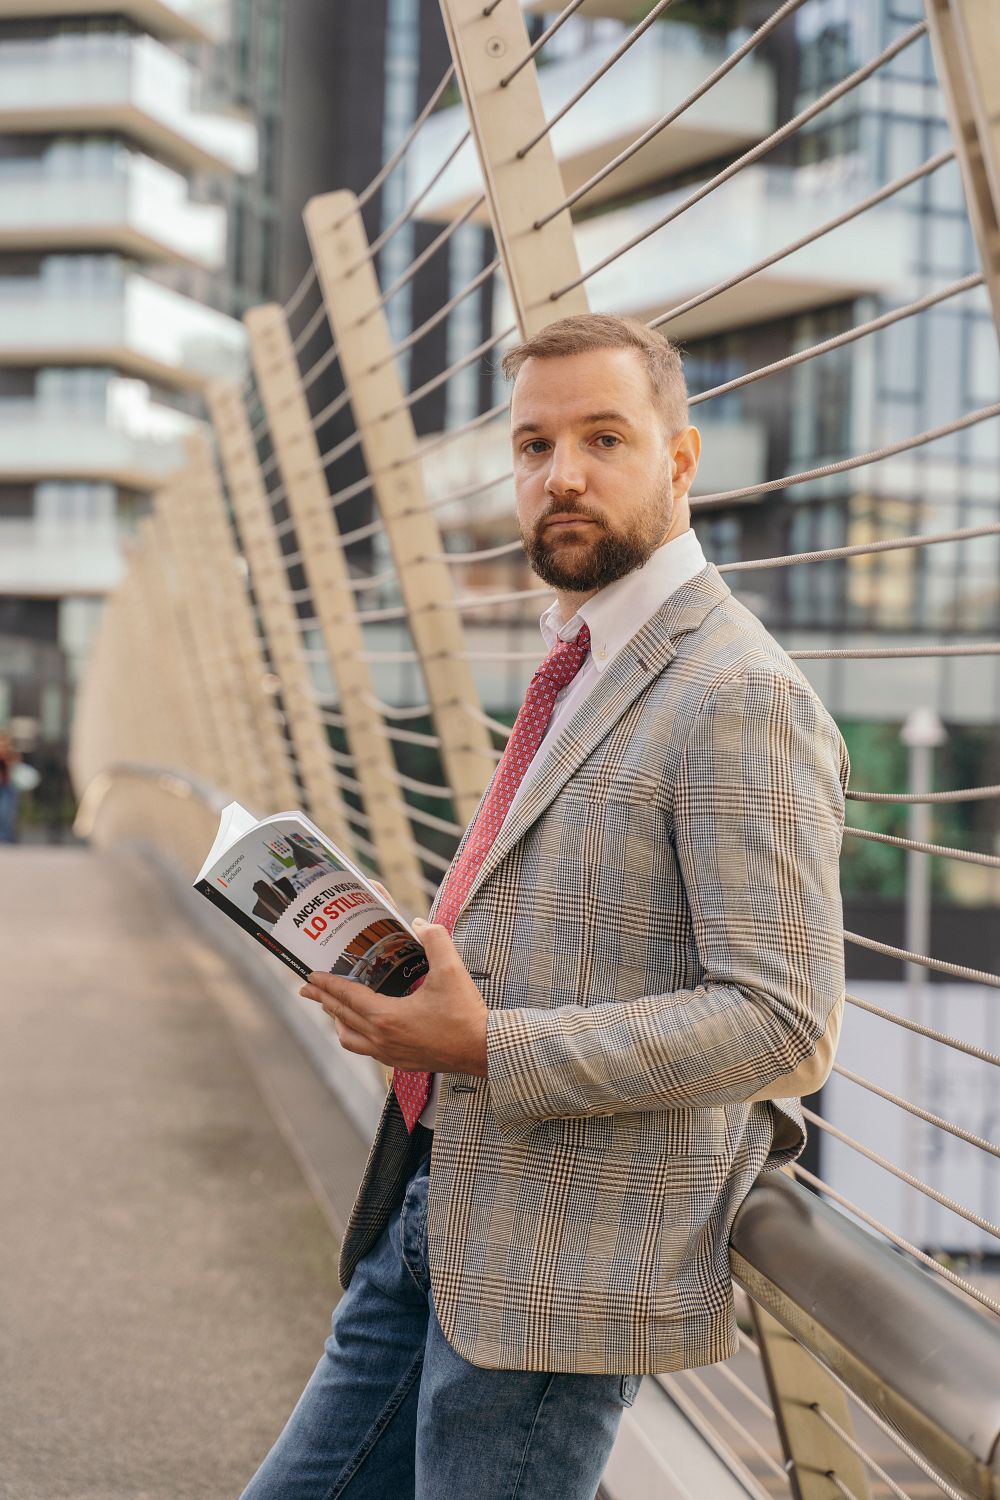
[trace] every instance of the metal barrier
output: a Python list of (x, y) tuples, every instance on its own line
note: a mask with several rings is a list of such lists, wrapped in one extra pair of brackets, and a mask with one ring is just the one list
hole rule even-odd
[[(827, 243), (959, 170), (980, 265), (819, 340), (693, 391), (694, 408), (790, 373), (799, 379), (892, 330), (923, 327), (947, 305), (986, 325), (1000, 307), (1000, 168), (996, 137), (1000, 44), (988, 0), (927, 0), (925, 14), (775, 121), (742, 129), (745, 150), (646, 210), (641, 224), (621, 215), (622, 241), (607, 244), (608, 216), (583, 217), (621, 183), (634, 192), (643, 156), (682, 136), (694, 108), (730, 83), (812, 0), (787, 0), (632, 141), (600, 163), (573, 157), (563, 125), (602, 81), (654, 44), (671, 2), (660, 0), (561, 101), (546, 110), (536, 62), (575, 18), (575, 0), (531, 41), (518, 0), (441, 0), (454, 63), (371, 185), (360, 196), (334, 190), (305, 207), (313, 262), (287, 304), (247, 314), (252, 370), (244, 383), (210, 392), (211, 426), (141, 528), (126, 582), (108, 608), (79, 703), (72, 754), (77, 788), (117, 787), (110, 803), (88, 789), (82, 810), (99, 841), (140, 831), (189, 864), (199, 864), (211, 820), (205, 808), (182, 818), (164, 811), (162, 788), (220, 782), (261, 812), (300, 803), (415, 907), (429, 899), (499, 755), (527, 671), (540, 653), (520, 628), (547, 592), (526, 581), (511, 524), (503, 401), (419, 438), (413, 417), (421, 402), (480, 370), (486, 354), (568, 312), (586, 310), (591, 289), (622, 297), (647, 281), (649, 247), (674, 245), (678, 226), (717, 194), (742, 192), (767, 155), (835, 119), (861, 89), (909, 86), (893, 72), (930, 41), (951, 126), (951, 144), (830, 213), (826, 205), (812, 226), (670, 305), (646, 308), (651, 323), (683, 336), (713, 328), (714, 310), (784, 274), (790, 255), (828, 253)], [(746, 1331), (740, 1368), (665, 1378), (664, 1388), (747, 1483), (807, 1500), (905, 1491), (911, 1481), (947, 1495), (996, 1495), (997, 1301), (986, 1284), (916, 1233), (901, 1234), (879, 1199), (858, 1202), (800, 1163), (794, 1183), (765, 1180), (747, 1202), (734, 1237), (734, 1271), (754, 1299), (755, 1337)], [(967, 410), (839, 457), (817, 451), (787, 472), (694, 495), (694, 523), (802, 485), (827, 485), (863, 469), (907, 476), (897, 465), (986, 429), (1000, 414), (987, 392)], [(856, 542), (718, 563), (724, 573), (795, 577), (814, 566), (988, 544), (1000, 522), (873, 537), (867, 520)], [(805, 1111), (820, 1137), (947, 1215), (979, 1244), (1000, 1238), (997, 1224), (826, 1112)], [(389, 305), (446, 248), (466, 247), (485, 223), (496, 241), (433, 316), (393, 344)], [(894, 1028), (887, 1034), (970, 1068), (998, 1068), (1000, 1056), (959, 1017), (946, 1028), (851, 992), (851, 1016)], [(839, 1081), (994, 1165), (1000, 1146), (927, 1102), (887, 1085), (875, 1055), (864, 1070), (837, 1064)], [(954, 640), (792, 649), (794, 658), (882, 668), (906, 658), (990, 663), (1000, 641)], [(975, 868), (983, 892), (1000, 892), (998, 855), (847, 825), (844, 838)], [(846, 931), (845, 943), (905, 961), (912, 977), (946, 973), (978, 996), (1000, 986), (999, 974)], [(439, 154), (407, 180), (406, 206), (369, 239), (362, 216), (392, 172), (407, 172), (428, 138)], [(444, 227), (387, 287), (378, 276), (379, 255), (404, 226), (426, 215)], [(932, 791), (847, 792), (849, 802), (938, 803), (1000, 798), (998, 785)], [(449, 330), (449, 365), (409, 390), (405, 374), (413, 348), (440, 326)], [(463, 317), (489, 286), (500, 310), (485, 343)], [(860, 1442), (854, 1421), (900, 1445), (894, 1474)], [(862, 1286), (896, 1316), (875, 1347), (862, 1310)], [(907, 222), (884, 217), (887, 239), (904, 243)], [(464, 104), (439, 110), (454, 74)], [(917, 1319), (927, 1334), (923, 1363), (911, 1343)], [(773, 1409), (778, 1429), (761, 1437), (756, 1424)], [(365, 477), (336, 476), (361, 456)], [(142, 766), (181, 767), (150, 778)]]

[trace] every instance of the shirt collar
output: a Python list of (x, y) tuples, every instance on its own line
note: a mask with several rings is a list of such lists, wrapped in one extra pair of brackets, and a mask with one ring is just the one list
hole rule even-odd
[(584, 622), (591, 631), (591, 654), (594, 666), (600, 673), (660, 607), (668, 596), (708, 565), (694, 530), (690, 528), (655, 550), (643, 565), (605, 587), (584, 603), (567, 623), (560, 622), (557, 600), (542, 613), (539, 627), (548, 650), (558, 640), (573, 640)]

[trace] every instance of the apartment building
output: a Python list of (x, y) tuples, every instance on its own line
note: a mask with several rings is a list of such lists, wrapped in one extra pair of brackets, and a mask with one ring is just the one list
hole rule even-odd
[[(697, 304), (699, 294), (792, 243), (952, 145), (930, 45), (925, 35), (793, 135), (587, 280), (590, 306), (652, 319), (692, 303), (663, 326), (682, 345), (691, 393), (707, 391), (980, 270), (957, 165), (952, 160), (864, 214), (721, 294)], [(735, 389), (692, 410), (704, 442), (696, 495), (718, 494), (822, 467), (904, 440), (997, 400), (1000, 382), (996, 332), (985, 290), (981, 286), (781, 374)], [(571, 208), (582, 270), (603, 261), (924, 17), (921, 0), (809, 0), (669, 127)], [(1000, 422), (988, 421), (874, 465), (693, 511), (694, 527), (715, 564), (831, 548), (887, 537), (940, 532), (995, 522)], [(789, 649), (818, 650), (997, 638), (1000, 621), (1000, 537), (730, 574), (727, 581)], [(939, 755), (948, 785), (990, 784), (1000, 778), (988, 728), (1000, 715), (1000, 666), (995, 655), (915, 661), (807, 661), (803, 666), (840, 722), (849, 726), (871, 769), (905, 784), (908, 766), (898, 727), (918, 701), (954, 728)], [(772, 4), (673, 5), (553, 128), (551, 138), (568, 194), (693, 91), (775, 8)], [(549, 120), (608, 58), (640, 17), (617, 0), (593, 0), (539, 52), (537, 78)], [(506, 426), (502, 417), (428, 460), (428, 479), (435, 498), (510, 470)], [(458, 545), (483, 548), (512, 536), (509, 483), (439, 515)], [(409, 162), (410, 194), (427, 181), (466, 128), (463, 108), (437, 111), (420, 134)], [(421, 211), (447, 222), (482, 190), (471, 144), (432, 190)], [(479, 614), (468, 619), (477, 649), (530, 650), (538, 635), (531, 611), (511, 609), (488, 625)], [(454, 426), (504, 396), (500, 377), (484, 401), (469, 371), (451, 380), (442, 425)], [(502, 557), (465, 570), (462, 587), (501, 592), (532, 581), (519, 559)], [(990, 873), (967, 866), (935, 871), (935, 879), (961, 899), (986, 900)], [(992, 803), (958, 813), (975, 846), (992, 848), (1000, 832)], [(483, 694), (496, 711), (515, 693), (518, 668), (500, 663)], [(552, 0), (523, 6), (532, 38), (555, 17)], [(513, 321), (509, 301), (498, 281), (491, 318), (497, 334)], [(879, 885), (878, 856), (870, 846), (847, 855)], [(451, 261), (449, 296), (468, 280), (457, 253)], [(473, 330), (453, 330), (456, 357), (474, 343)], [(461, 305), (474, 327), (480, 292)], [(891, 883), (901, 889), (903, 856), (895, 855)]]
[(27, 745), (59, 754), (71, 709), (72, 684), (91, 639), (103, 598), (120, 577), (124, 546), (151, 490), (184, 459), (183, 439), (201, 419), (200, 392), (207, 380), (239, 374), (246, 360), (243, 328), (227, 306), (227, 214), (220, 182), (255, 171), (256, 126), (209, 82), (208, 62), (227, 37), (228, 7), (196, 0), (125, 0), (113, 5), (0, 0), (0, 601), (0, 722), (13, 719)]

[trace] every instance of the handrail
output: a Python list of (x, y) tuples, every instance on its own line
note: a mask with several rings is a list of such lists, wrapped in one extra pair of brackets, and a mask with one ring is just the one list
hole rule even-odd
[[(731, 1267), (734, 1280), (859, 1398), (880, 1413), (944, 1477), (978, 1500), (1000, 1500), (1000, 1326), (783, 1173), (770, 1173), (759, 1179), (739, 1210), (731, 1234)], [(121, 761), (95, 776), (84, 791), (73, 830), (83, 838), (92, 832), (105, 797), (117, 777), (143, 777), (171, 796), (199, 799), (218, 814), (232, 797), (202, 777), (173, 768)]]
[(839, 1212), (783, 1174), (774, 1172), (760, 1179), (738, 1212), (731, 1236), (731, 1268), (735, 1280), (854, 1392), (876, 1409), (937, 1468), (968, 1495), (993, 1500), (1000, 1498), (1000, 1328), (919, 1268), (887, 1248)]
[(103, 803), (116, 777), (134, 777), (156, 782), (162, 790), (180, 798), (195, 797), (206, 805), (209, 810), (220, 816), (225, 807), (233, 800), (232, 796), (205, 779), (191, 773), (157, 765), (134, 762), (119, 762), (112, 764), (93, 777), (82, 793), (73, 824), (73, 832), (78, 838), (86, 839), (91, 836)]

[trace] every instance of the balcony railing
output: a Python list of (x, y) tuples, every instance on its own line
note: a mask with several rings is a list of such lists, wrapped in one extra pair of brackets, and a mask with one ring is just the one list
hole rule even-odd
[(256, 164), (256, 130), (247, 119), (204, 112), (198, 106), (197, 74), (188, 62), (150, 36), (136, 37), (117, 32), (64, 33), (38, 40), (3, 40), (0, 44), (0, 132), (33, 132), (60, 128), (119, 132), (191, 170), (251, 172)]
[(72, 153), (64, 159), (25, 162), (16, 159), (0, 162), (0, 249), (113, 248), (136, 258), (170, 259), (215, 269), (223, 263), (225, 250), (225, 211), (220, 206), (192, 203), (184, 177), (143, 156), (123, 151), (93, 163)]
[(199, 388), (212, 378), (230, 378), (242, 373), (246, 335), (241, 323), (134, 272), (127, 272), (91, 286), (66, 284), (53, 278), (12, 278), (0, 284), (4, 315), (0, 319), (0, 364), (38, 365), (81, 364), (112, 366), (128, 374), (178, 387)]
[[(726, 55), (722, 47), (703, 39), (683, 25), (655, 25), (644, 39), (648, 46), (632, 50), (552, 130), (551, 137), (567, 193), (572, 192), (672, 107), (691, 93)], [(597, 186), (584, 203), (589, 210), (613, 192), (616, 196), (757, 142), (773, 128), (775, 113), (774, 81), (770, 66), (757, 57), (726, 78), (690, 107), (678, 124), (656, 136), (606, 183)], [(408, 160), (408, 197), (419, 191), (467, 129), (464, 107), (456, 106), (432, 115), (418, 137)], [(422, 217), (447, 220), (483, 191), (479, 165), (471, 145), (467, 145), (422, 205)], [(606, 57), (606, 44), (539, 69), (539, 87), (547, 120), (581, 88)]]
[[(174, 41), (211, 42), (218, 40), (224, 19), (223, 6), (226, 0), (61, 0), (57, 11), (62, 18), (77, 15), (92, 17), (101, 15), (126, 16), (153, 35)], [(32, 0), (0, 0), (0, 18), (33, 18), (47, 8)]]
[(113, 519), (80, 518), (74, 519), (0, 519), (0, 593), (53, 598), (82, 594), (105, 595), (117, 585), (124, 571), (121, 535)]
[[(650, 319), (675, 308), (803, 236), (869, 195), (872, 183), (831, 176), (818, 168), (750, 167), (729, 183), (727, 195), (711, 195), (691, 206), (670, 229), (668, 255), (664, 236), (654, 233), (591, 278), (588, 284), (594, 310), (613, 310)], [(868, 293), (897, 292), (906, 287), (914, 255), (912, 219), (890, 204), (853, 221), (664, 324), (664, 331), (672, 337), (693, 338), (849, 300)], [(687, 188), (610, 212), (576, 226), (576, 241), (582, 269), (595, 265), (670, 212), (692, 191)], [(501, 328), (509, 319), (507, 308), (497, 308)]]
[(193, 418), (143, 399), (139, 382), (111, 380), (105, 401), (88, 410), (64, 401), (40, 400), (0, 400), (0, 480), (29, 482), (41, 478), (101, 480), (139, 491), (152, 489), (185, 461), (184, 439), (199, 425)]

